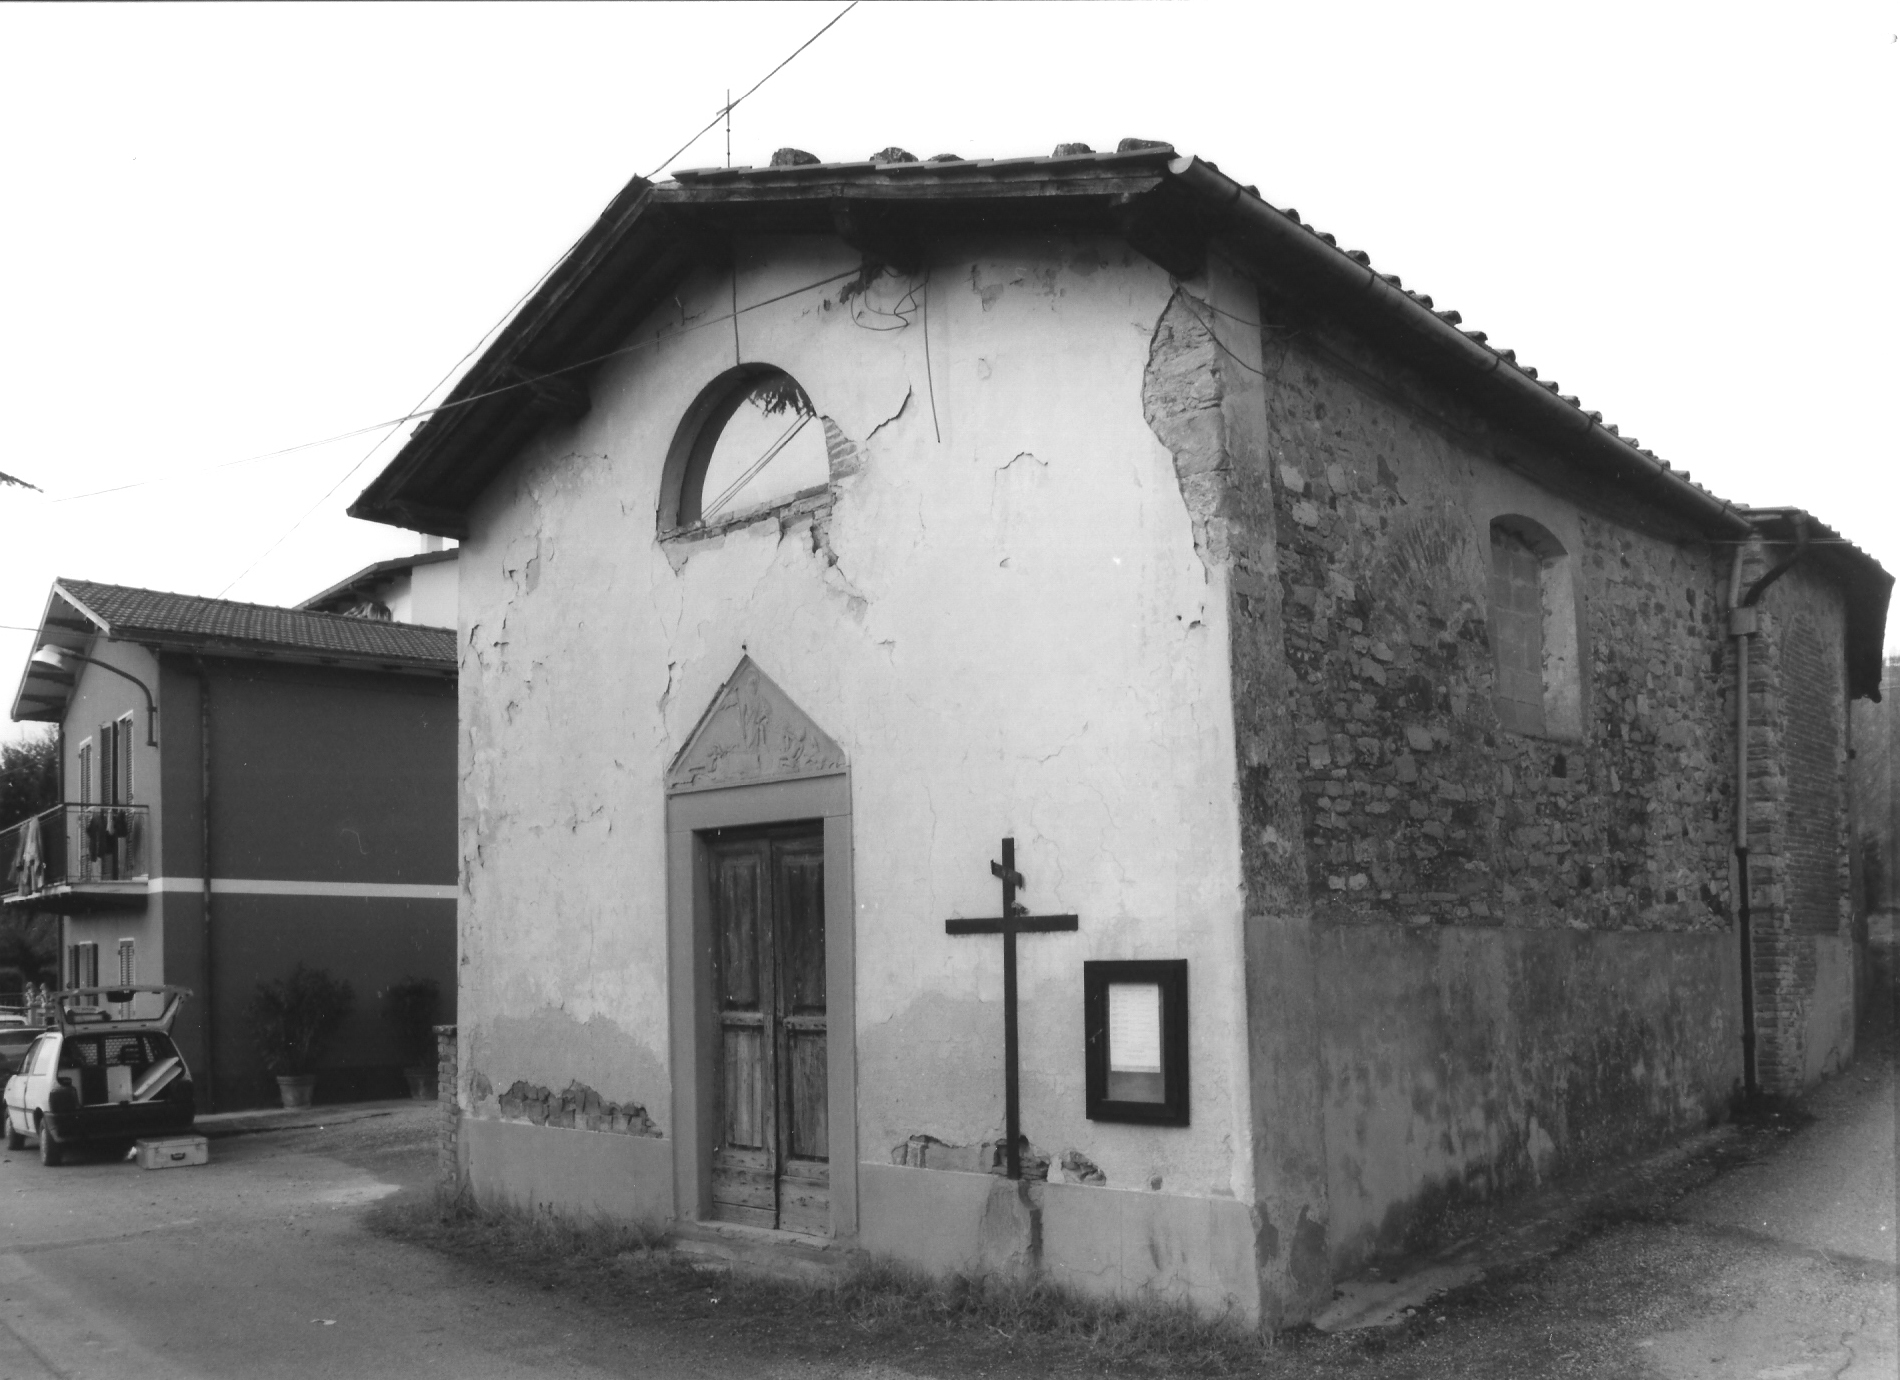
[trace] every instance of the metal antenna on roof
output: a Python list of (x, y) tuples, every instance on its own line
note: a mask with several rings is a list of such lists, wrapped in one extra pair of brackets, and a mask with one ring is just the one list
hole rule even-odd
[(731, 117), (732, 105), (730, 87), (726, 91), (727, 100), (724, 108), (725, 122), (726, 150), (726, 168), (731, 169)]

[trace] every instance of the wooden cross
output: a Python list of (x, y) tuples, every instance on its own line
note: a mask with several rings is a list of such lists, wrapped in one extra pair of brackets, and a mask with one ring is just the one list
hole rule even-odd
[(1000, 919), (950, 919), (945, 922), (947, 935), (1001, 934), (1003, 938), (1006, 1151), (1007, 1176), (1013, 1180), (1021, 1179), (1018, 1014), (1016, 941), (1018, 934), (1077, 930), (1080, 922), (1075, 914), (1032, 916), (1015, 899), (1017, 889), (1024, 885), (1024, 878), (1014, 869), (1014, 838), (1002, 839), (1002, 863), (991, 862), (990, 872), (1002, 881), (1002, 909)]

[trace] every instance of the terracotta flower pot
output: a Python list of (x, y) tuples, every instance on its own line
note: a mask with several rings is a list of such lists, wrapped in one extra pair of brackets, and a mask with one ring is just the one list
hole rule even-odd
[(315, 1078), (313, 1074), (299, 1075), (277, 1075), (282, 1105), (285, 1109), (306, 1108), (311, 1105)]

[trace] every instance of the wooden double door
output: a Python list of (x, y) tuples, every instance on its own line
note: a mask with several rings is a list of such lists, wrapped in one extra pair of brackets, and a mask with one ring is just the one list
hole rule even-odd
[(721, 831), (708, 837), (715, 969), (717, 1134), (712, 1156), (712, 1217), (721, 1220), (815, 1235), (830, 1233), (824, 878), (822, 824), (815, 823), (754, 831)]

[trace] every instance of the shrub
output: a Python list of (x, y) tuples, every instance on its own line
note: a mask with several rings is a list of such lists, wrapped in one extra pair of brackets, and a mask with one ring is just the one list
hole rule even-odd
[(272, 1072), (296, 1077), (310, 1073), (354, 1004), (355, 994), (349, 983), (322, 969), (312, 969), (300, 962), (287, 977), (258, 983), (250, 1008), (250, 1021), (257, 1049), (266, 1068)]

